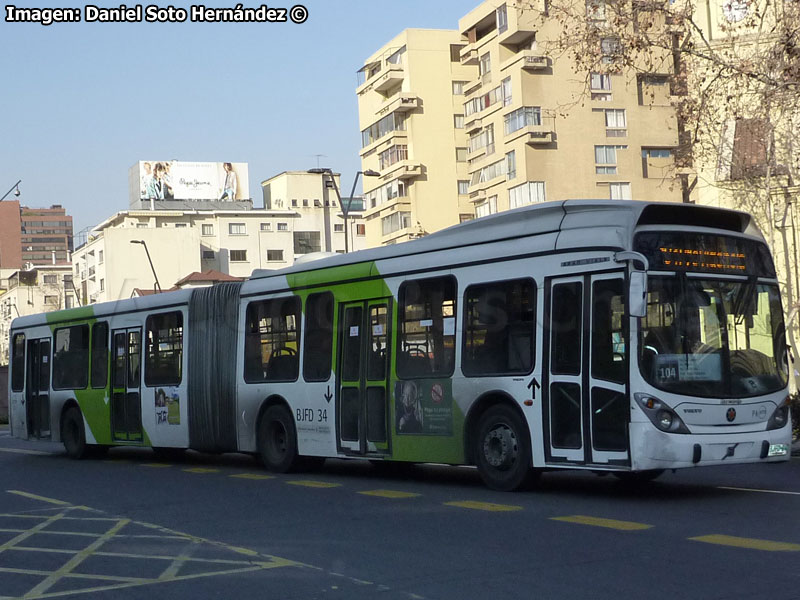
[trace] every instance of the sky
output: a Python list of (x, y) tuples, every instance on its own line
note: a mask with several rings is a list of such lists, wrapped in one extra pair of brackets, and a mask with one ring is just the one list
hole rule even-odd
[[(0, 30), (0, 195), (20, 179), (21, 203), (34, 208), (60, 204), (73, 216), (75, 234), (128, 207), (128, 169), (139, 160), (169, 160), (249, 163), (250, 193), (256, 206), (262, 205), (260, 182), (281, 172), (323, 166), (342, 173), (342, 186), (349, 191), (360, 164), (360, 139), (356, 93), (356, 73), (366, 58), (406, 28), (458, 29), (458, 20), (479, 4), (480, 0), (304, 0), (309, 15), (305, 24), (283, 23), (56, 23), (49, 26), (7, 22), (4, 2)], [(90, 2), (40, 3), (22, 1), (13, 4), (25, 8), (83, 7)], [(205, 6), (231, 9), (237, 2), (223, 0)], [(291, 8), (295, 2), (278, 0), (268, 6)], [(119, 2), (94, 2), (98, 6), (119, 7)], [(261, 6), (256, 1), (243, 3), (245, 7)]]

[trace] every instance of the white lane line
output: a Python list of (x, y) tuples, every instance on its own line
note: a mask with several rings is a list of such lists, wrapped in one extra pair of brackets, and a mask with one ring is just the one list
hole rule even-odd
[(800, 492), (785, 491), (777, 490), (769, 490), (761, 489), (745, 488), (722, 486), (716, 486), (721, 489), (736, 491), (755, 492), (762, 493), (766, 493), (788, 495), (793, 495), (800, 496)]

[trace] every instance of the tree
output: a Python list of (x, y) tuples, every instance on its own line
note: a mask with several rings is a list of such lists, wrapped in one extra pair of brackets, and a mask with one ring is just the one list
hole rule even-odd
[(684, 0), (546, 0), (524, 0), (522, 8), (540, 13), (543, 26), (539, 45), (556, 60), (565, 59), (585, 81), (589, 92), (591, 73), (617, 74), (636, 82), (641, 98), (658, 93), (655, 84), (667, 84), (678, 123), (679, 143), (675, 151), (675, 173), (681, 180), (683, 201), (717, 204), (750, 212), (765, 235), (775, 257), (783, 292), (789, 341), (799, 362), (797, 342), (800, 278), (798, 251), (800, 218), (797, 207), (800, 196), (800, 34), (800, 3), (796, 0), (718, 0), (718, 4)]

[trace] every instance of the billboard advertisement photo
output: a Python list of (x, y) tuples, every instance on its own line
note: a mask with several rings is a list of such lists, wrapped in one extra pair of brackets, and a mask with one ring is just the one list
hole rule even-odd
[(140, 161), (131, 170), (139, 172), (131, 178), (131, 184), (139, 188), (132, 193), (132, 198), (143, 200), (215, 201), (230, 201), (245, 200), (249, 198), (248, 163), (212, 162), (184, 162), (174, 161)]

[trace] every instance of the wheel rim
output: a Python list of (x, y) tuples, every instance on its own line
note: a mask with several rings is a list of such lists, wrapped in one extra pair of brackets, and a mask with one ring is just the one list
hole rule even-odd
[(507, 470), (517, 461), (519, 454), (519, 448), (516, 435), (513, 429), (504, 423), (499, 423), (492, 427), (487, 433), (484, 439), (483, 446), (483, 451), (484, 457), (488, 465), (497, 469), (503, 470)]
[(270, 454), (276, 458), (282, 458), (286, 453), (288, 449), (288, 437), (287, 432), (283, 424), (277, 420), (271, 423), (269, 431), (269, 444)]

